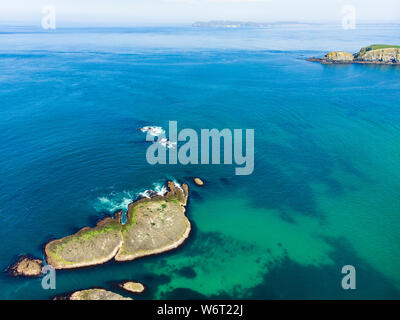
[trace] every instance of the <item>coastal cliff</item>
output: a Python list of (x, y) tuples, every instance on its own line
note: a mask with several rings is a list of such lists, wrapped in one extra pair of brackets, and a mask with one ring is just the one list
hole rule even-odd
[(113, 259), (120, 261), (132, 260), (139, 257), (160, 253), (176, 248), (183, 243), (190, 233), (191, 225), (185, 214), (185, 208), (188, 196), (188, 187), (185, 183), (181, 187), (170, 181), (167, 185), (168, 192), (164, 196), (156, 195), (150, 198), (144, 198), (131, 203), (128, 208), (126, 225), (121, 224), (121, 212), (116, 213), (115, 218), (110, 217), (102, 220), (93, 228), (86, 227), (74, 234), (48, 243), (45, 247), (46, 261), (56, 269), (68, 269), (95, 265), (104, 263)]
[(327, 54), (322, 58), (311, 58), (306, 60), (314, 62), (319, 62), (323, 64), (348, 64), (352, 63), (363, 64), (375, 64), (396, 65), (400, 65), (400, 46), (380, 45), (371, 45), (371, 46), (363, 48), (357, 53), (353, 54), (346, 52), (337, 51), (331, 52)]

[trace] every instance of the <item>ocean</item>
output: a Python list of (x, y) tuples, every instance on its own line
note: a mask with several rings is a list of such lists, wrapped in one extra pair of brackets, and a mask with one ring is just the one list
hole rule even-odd
[[(63, 237), (110, 215), (117, 209), (125, 209), (143, 190), (160, 188), (167, 180), (189, 183), (190, 193), (187, 214), (193, 227), (190, 237), (182, 247), (170, 252), (123, 263), (110, 262), (96, 267), (57, 272), (56, 290), (42, 290), (41, 279), (12, 278), (4, 271), (0, 276), (0, 299), (48, 299), (74, 290), (101, 287), (122, 293), (115, 285), (120, 280), (138, 280), (149, 288), (139, 299), (241, 298), (246, 299), (400, 299), (400, 67), (368, 65), (323, 65), (306, 61), (307, 57), (324, 55), (327, 51), (342, 50), (353, 52), (371, 44), (400, 44), (399, 24), (360, 25), (354, 30), (344, 30), (338, 25), (315, 25), (296, 27), (276, 26), (264, 29), (225, 29), (178, 27), (106, 28), (62, 28), (47, 32), (35, 27), (0, 26), (0, 220), (0, 266), (3, 271), (23, 253), (44, 259), (43, 247), (51, 239)], [(252, 176), (235, 176), (235, 165), (148, 165), (145, 154), (149, 144), (137, 129), (147, 125), (167, 127), (170, 120), (178, 121), (178, 129), (255, 129), (255, 166)], [(357, 290), (344, 290), (341, 285), (344, 265), (353, 265), (357, 272)], [(203, 178), (205, 186), (200, 188), (191, 183), (193, 177)]]

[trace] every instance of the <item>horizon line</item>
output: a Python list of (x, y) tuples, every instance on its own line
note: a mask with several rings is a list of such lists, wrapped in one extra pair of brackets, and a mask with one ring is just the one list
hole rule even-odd
[[(306, 24), (323, 25), (340, 24), (340, 21), (336, 20), (317, 20), (295, 21), (282, 20), (272, 21), (233, 20), (227, 19), (219, 20), (215, 19), (213, 20), (197, 20), (190, 22), (162, 22), (158, 23), (152, 22), (147, 23), (145, 22), (134, 24), (123, 24), (105, 23), (101, 24), (95, 23), (88, 23), (86, 24), (78, 22), (59, 22), (57, 28), (57, 29), (68, 28), (122, 28), (145, 27), (174, 27), (193, 26), (194, 23), (201, 22), (231, 22), (254, 23), (277, 24), (275, 25), (284, 24)], [(0, 27), (36, 27), (41, 28), (41, 21), (0, 21)], [(400, 20), (373, 20), (366, 19), (357, 21), (357, 25), (374, 24), (400, 24)], [(252, 27), (243, 27), (240, 29), (250, 28)], [(207, 28), (205, 27), (196, 27), (199, 28)]]

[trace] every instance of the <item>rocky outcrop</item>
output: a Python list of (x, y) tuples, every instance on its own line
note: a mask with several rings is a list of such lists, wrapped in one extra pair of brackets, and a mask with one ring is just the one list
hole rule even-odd
[(204, 184), (204, 182), (199, 178), (194, 178), (193, 180), (196, 185), (199, 186), (203, 186)]
[(114, 259), (118, 261), (126, 261), (149, 255), (161, 253), (176, 248), (184, 242), (190, 233), (191, 225), (185, 214), (185, 208), (188, 196), (188, 187), (185, 183), (181, 186), (170, 181), (167, 184), (167, 192), (164, 196), (154, 195), (150, 198), (144, 198), (131, 203), (128, 207), (126, 224), (121, 224), (122, 211), (115, 212), (114, 218), (109, 217), (98, 222), (96, 226), (92, 228), (87, 227), (82, 229), (75, 234), (49, 242), (45, 247), (46, 261), (56, 269), (68, 269), (95, 265), (104, 263)]
[(77, 291), (68, 296), (66, 300), (132, 300), (132, 298), (124, 297), (116, 293), (102, 289), (90, 289), (86, 290)]
[(364, 64), (377, 64), (396, 65), (400, 65), (400, 46), (374, 45), (367, 47), (363, 48), (357, 53), (353, 55), (353, 54), (346, 52), (331, 52), (327, 54), (322, 58), (311, 58), (306, 60), (314, 62), (319, 62), (323, 64), (347, 64), (351, 63)]
[(41, 275), (42, 268), (43, 264), (43, 261), (39, 259), (32, 258), (28, 256), (24, 255), (26, 256), (21, 256), (17, 262), (8, 268), (8, 270), (13, 276), (17, 276), (36, 277)]
[(50, 241), (45, 247), (45, 251), (47, 263), (51, 265), (56, 269), (68, 269), (89, 266), (104, 263), (110, 260), (115, 256), (122, 245), (123, 241), (121, 230), (121, 225), (118, 220), (111, 218), (107, 218), (98, 222), (94, 228), (85, 227), (73, 235), (68, 236), (61, 239)]
[(141, 283), (137, 282), (128, 281), (118, 285), (120, 286), (120, 287), (127, 291), (134, 293), (141, 293), (145, 290), (145, 286)]

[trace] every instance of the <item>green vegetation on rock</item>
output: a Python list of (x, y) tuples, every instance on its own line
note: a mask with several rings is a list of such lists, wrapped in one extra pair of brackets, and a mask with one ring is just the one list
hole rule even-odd
[(121, 226), (119, 222), (111, 218), (106, 218), (98, 223), (94, 228), (87, 227), (82, 229), (75, 234), (61, 239), (52, 241), (46, 245), (45, 250), (47, 262), (57, 269), (73, 268), (87, 266), (97, 263), (103, 263), (112, 259), (122, 245), (122, 241)]
[(377, 64), (396, 65), (400, 65), (400, 46), (396, 45), (372, 45), (367, 47), (362, 48), (358, 53), (353, 54), (346, 52), (330, 52), (322, 58), (309, 58), (308, 61), (317, 62), (324, 64), (344, 64), (348, 63), (367, 64)]
[(381, 49), (394, 48), (400, 48), (400, 46), (398, 45), (370, 45), (370, 46), (363, 48), (360, 51), (360, 53), (368, 51)]
[(159, 253), (176, 248), (188, 237), (190, 230), (190, 223), (184, 213), (188, 195), (188, 186), (183, 184), (181, 189), (172, 182), (168, 182), (168, 193), (164, 196), (155, 196), (149, 199), (145, 198), (132, 203), (128, 206), (127, 223), (123, 226), (120, 221), (121, 211), (115, 217), (102, 220), (93, 228), (86, 227), (74, 234), (48, 243), (45, 248), (46, 259), (48, 263), (57, 269), (64, 269), (82, 267), (104, 263), (114, 258), (120, 261), (130, 260), (144, 256)]
[(354, 55), (356, 63), (364, 63), (387, 64), (400, 64), (400, 46), (382, 45), (374, 45), (361, 49), (360, 52)]

